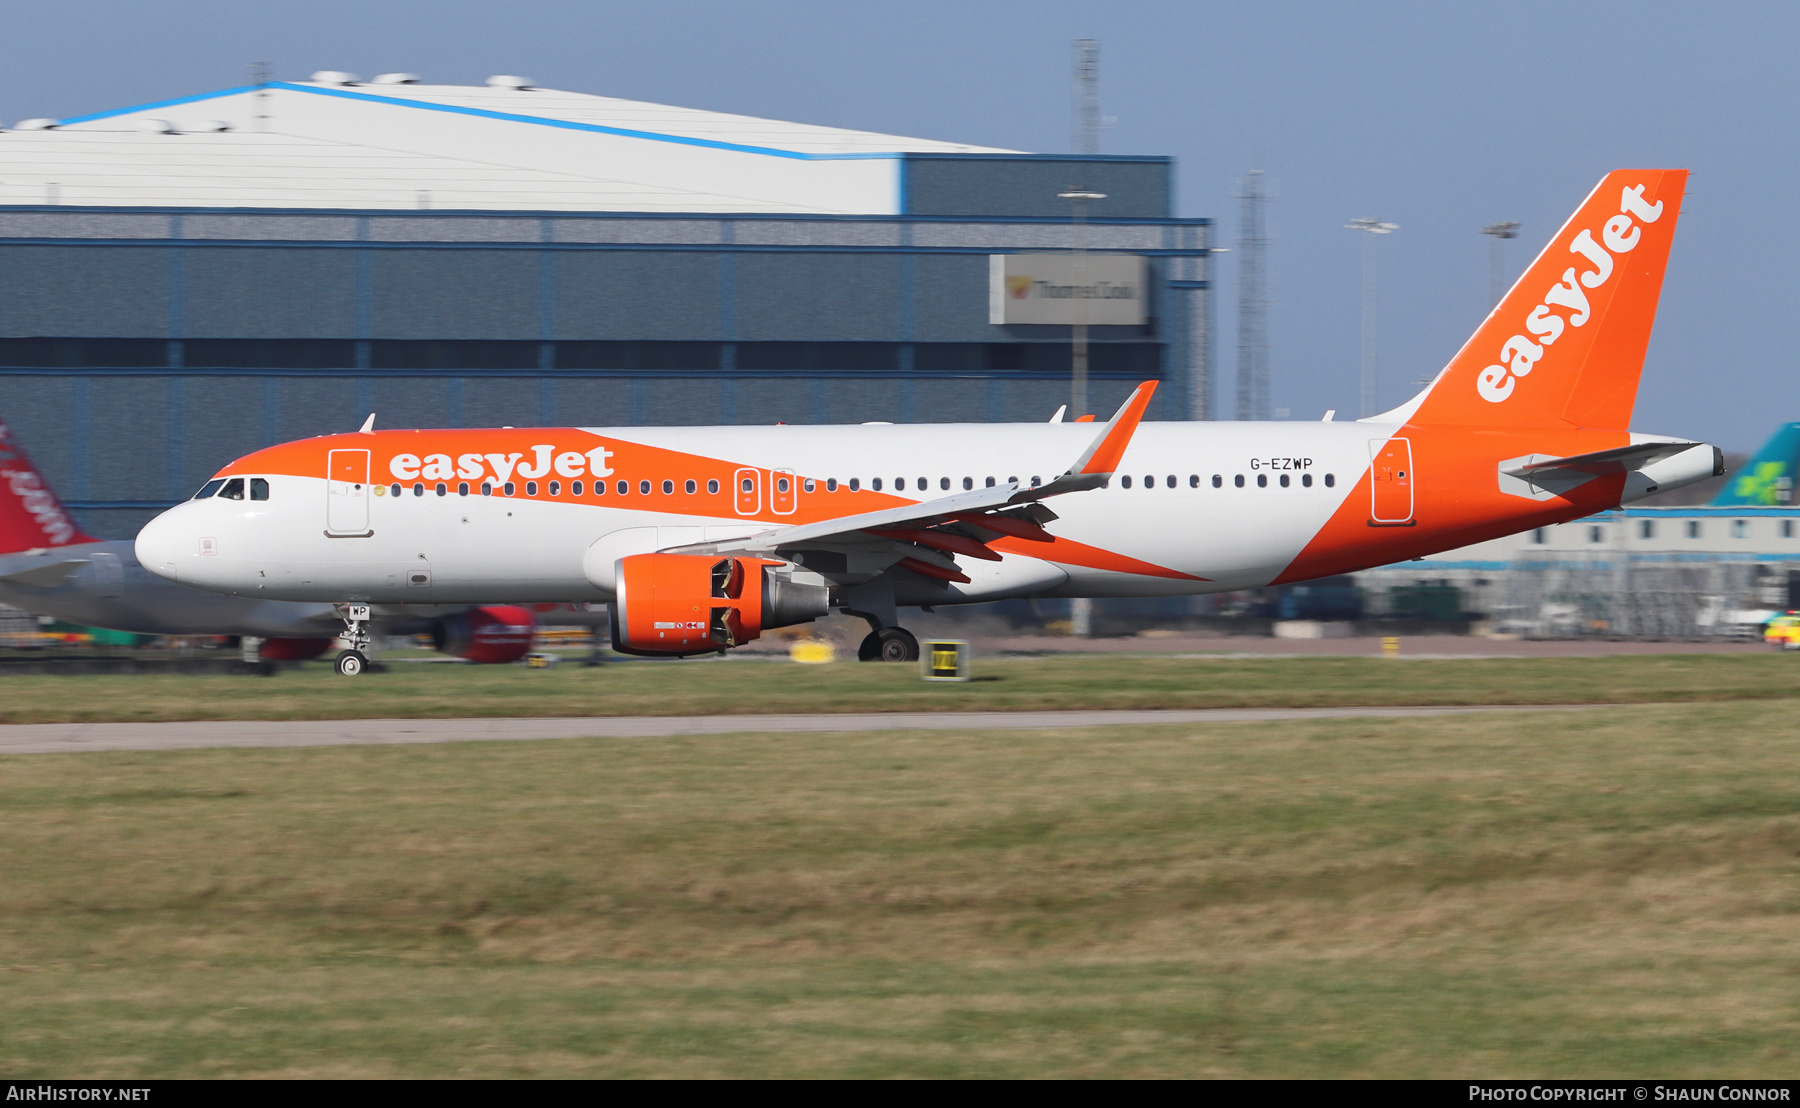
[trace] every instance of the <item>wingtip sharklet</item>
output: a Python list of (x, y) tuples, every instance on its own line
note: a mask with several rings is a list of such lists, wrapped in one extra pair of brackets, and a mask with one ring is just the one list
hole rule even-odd
[(1139, 384), (1089, 447), (1065, 476), (1088, 475), (1110, 475), (1115, 471), (1138, 427), (1158, 384), (1154, 381), (1146, 381)]

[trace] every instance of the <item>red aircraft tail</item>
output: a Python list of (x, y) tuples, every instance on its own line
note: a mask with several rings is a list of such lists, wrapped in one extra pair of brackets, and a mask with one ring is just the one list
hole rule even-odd
[(0, 554), (97, 541), (83, 532), (32, 464), (4, 422), (0, 422)]

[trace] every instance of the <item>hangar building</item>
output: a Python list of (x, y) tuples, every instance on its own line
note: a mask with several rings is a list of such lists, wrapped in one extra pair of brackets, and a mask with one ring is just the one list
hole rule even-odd
[[(124, 538), (231, 458), (274, 441), (353, 429), (372, 411), (382, 427), (1043, 420), (1069, 398), (1070, 325), (1014, 319), (1000, 302), (1003, 265), (1017, 255), (1116, 255), (1141, 273), (1138, 315), (1092, 327), (1090, 408), (1105, 413), (1140, 379), (1162, 379), (1154, 418), (1210, 418), (1208, 220), (1172, 216), (1172, 158), (1042, 155), (775, 121), (544, 89), (504, 76), (477, 87), (422, 84), (402, 73), (360, 82), (349, 74), (324, 73), (60, 120), (27, 120), (0, 135), (0, 411), (92, 533)], [(1075, 188), (1105, 194), (1078, 213), (1059, 194)]]

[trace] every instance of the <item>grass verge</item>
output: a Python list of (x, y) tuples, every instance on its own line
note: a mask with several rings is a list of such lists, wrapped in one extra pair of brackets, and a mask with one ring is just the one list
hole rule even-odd
[(1739, 702), (1520, 715), (1013, 732), (743, 735), (668, 739), (13, 756), (0, 765), (0, 1069), (37, 1076), (1458, 1076), (1479, 1073), (1791, 1075), (1800, 1038), (1800, 969), (1792, 943), (1800, 912), (1800, 759), (1790, 705)]
[(387, 672), (346, 680), (319, 662), (269, 678), (242, 676), (7, 676), (1, 685), (0, 723), (332, 718), (553, 717), (751, 713), (1382, 705), (1571, 704), (1738, 700), (1792, 697), (1800, 658), (1772, 655), (1674, 655), (1561, 658), (1390, 660), (1375, 658), (1226, 658), (1166, 656), (1084, 656), (977, 660), (975, 681), (964, 685), (926, 685), (912, 666), (845, 663), (817, 666), (746, 660), (660, 661), (528, 671), (520, 667), (396, 663)]

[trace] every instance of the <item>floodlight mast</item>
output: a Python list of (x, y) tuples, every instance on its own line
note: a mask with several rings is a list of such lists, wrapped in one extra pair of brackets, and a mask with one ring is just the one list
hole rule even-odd
[(1481, 233), (1492, 237), (1490, 260), (1490, 310), (1497, 306), (1505, 291), (1505, 273), (1503, 249), (1504, 240), (1516, 238), (1521, 224), (1515, 221), (1503, 221), (1490, 224), (1481, 229)]
[(1363, 290), (1361, 416), (1365, 418), (1376, 413), (1378, 388), (1377, 355), (1377, 297), (1376, 237), (1389, 234), (1400, 228), (1394, 223), (1380, 221), (1371, 217), (1363, 217), (1346, 222), (1345, 228), (1369, 233), (1370, 237), (1365, 240)]

